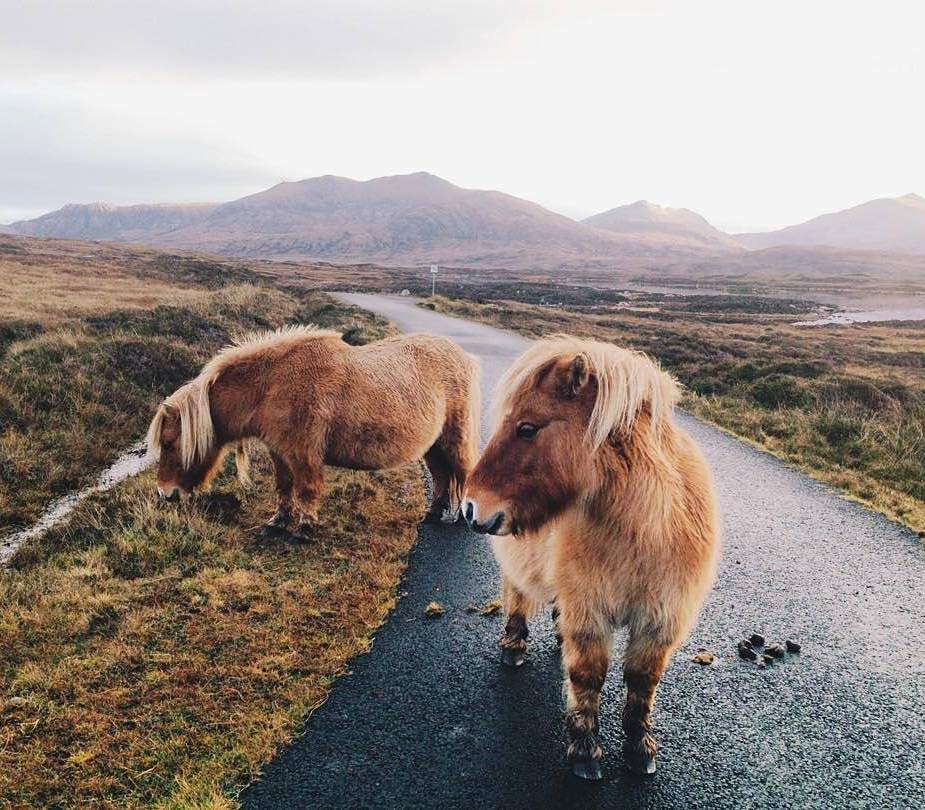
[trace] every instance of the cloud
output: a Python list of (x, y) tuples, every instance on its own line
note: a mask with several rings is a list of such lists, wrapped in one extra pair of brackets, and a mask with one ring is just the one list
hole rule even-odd
[(249, 156), (189, 134), (170, 132), (155, 132), (105, 111), (0, 90), (0, 209), (7, 219), (23, 214), (49, 210), (68, 202), (106, 201), (121, 204), (140, 202), (201, 201), (207, 188), (209, 200), (225, 200), (263, 187), (279, 179)]
[(280, 76), (356, 78), (401, 73), (468, 58), (502, 43), (507, 32), (552, 9), (552, 0), (440, 0), (313, 0), (161, 0), (155, 3), (97, 0), (91, 3), (65, 0), (0, 0), (0, 70), (7, 78), (59, 73), (178, 74), (192, 72), (225, 78)]

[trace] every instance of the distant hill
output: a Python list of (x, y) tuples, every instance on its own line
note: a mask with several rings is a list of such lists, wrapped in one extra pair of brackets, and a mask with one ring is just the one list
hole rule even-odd
[(104, 203), (70, 204), (35, 219), (18, 222), (6, 227), (6, 231), (23, 235), (53, 237), (84, 240), (103, 240), (133, 242), (153, 242), (164, 238), (171, 232), (203, 221), (218, 206), (214, 204), (181, 204), (114, 206)]
[(580, 223), (528, 201), (496, 191), (463, 189), (427, 172), (373, 179), (364, 183), (333, 175), (282, 183), (259, 193), (219, 205), (148, 205), (117, 207), (100, 204), (70, 205), (39, 218), (13, 224), (9, 229), (18, 234), (121, 241), (212, 252), (230, 256), (408, 265), (435, 262), (465, 266), (500, 267), (612, 267), (629, 258), (677, 258), (704, 255), (730, 249), (726, 245), (668, 229), (617, 232)]
[(740, 245), (729, 235), (715, 228), (702, 216), (688, 209), (663, 207), (643, 200), (631, 204), (620, 206), (584, 219), (585, 224), (615, 233), (643, 237), (656, 235), (701, 248), (722, 251), (740, 249)]
[(804, 246), (821, 245), (856, 250), (886, 251), (900, 253), (925, 254), (925, 199), (915, 193), (896, 198), (880, 198), (839, 212), (822, 215), (803, 223), (767, 233), (736, 234), (735, 238), (751, 250), (784, 245)]

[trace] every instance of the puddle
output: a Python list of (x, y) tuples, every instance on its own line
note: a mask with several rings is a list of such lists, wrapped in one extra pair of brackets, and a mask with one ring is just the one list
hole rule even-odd
[(846, 325), (856, 323), (867, 323), (893, 321), (914, 321), (925, 320), (925, 307), (911, 307), (907, 308), (885, 309), (878, 310), (837, 312), (815, 320), (795, 322), (794, 326)]
[(153, 463), (147, 456), (145, 443), (142, 439), (121, 454), (112, 465), (99, 474), (96, 483), (82, 490), (60, 497), (51, 503), (35, 524), (0, 539), (0, 566), (5, 565), (24, 542), (40, 536), (63, 521), (75, 508), (79, 503), (92, 494), (105, 491), (122, 481), (147, 469)]

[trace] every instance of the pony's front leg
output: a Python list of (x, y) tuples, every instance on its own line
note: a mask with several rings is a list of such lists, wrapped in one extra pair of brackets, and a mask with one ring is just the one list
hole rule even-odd
[(313, 537), (318, 521), (318, 513), (323, 494), (323, 466), (319, 464), (293, 466), (293, 492), (297, 505), (298, 523), (292, 534), (292, 539), (297, 542), (309, 542)]
[(574, 775), (582, 779), (597, 780), (602, 776), (600, 763), (603, 753), (599, 741), (599, 722), (600, 696), (611, 660), (612, 632), (602, 619), (588, 616), (584, 610), (571, 608), (568, 603), (561, 603), (559, 625), (563, 640), (563, 663), (566, 676), (567, 709), (565, 721), (568, 744), (567, 756)]
[(639, 774), (653, 774), (656, 769), (657, 744), (651, 733), (651, 716), (656, 690), (673, 649), (672, 645), (661, 643), (657, 639), (634, 632), (630, 637), (624, 659), (624, 678), (627, 689), (626, 703), (623, 712), (622, 723), (625, 734), (624, 749), (625, 762), (628, 769)]
[(259, 535), (264, 538), (272, 538), (285, 537), (289, 535), (288, 527), (292, 517), (292, 497), (293, 479), (292, 472), (287, 462), (278, 454), (271, 452), (271, 457), (274, 467), (275, 485), (277, 493), (277, 508), (275, 513), (268, 523), (263, 526)]
[(527, 621), (534, 611), (535, 607), (533, 601), (514, 586), (508, 578), (502, 575), (502, 598), (503, 606), (507, 619), (503, 635), (499, 641), (502, 653), (502, 663), (507, 666), (518, 667), (524, 663), (527, 649), (527, 640), (529, 633)]

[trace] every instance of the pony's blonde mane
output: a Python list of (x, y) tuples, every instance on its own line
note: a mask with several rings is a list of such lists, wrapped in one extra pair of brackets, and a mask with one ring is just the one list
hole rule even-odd
[(641, 411), (647, 407), (650, 413), (650, 430), (657, 436), (660, 427), (670, 420), (673, 408), (680, 396), (680, 385), (653, 360), (643, 353), (624, 349), (611, 344), (562, 335), (537, 340), (510, 368), (499, 382), (494, 401), (494, 420), (497, 425), (510, 408), (515, 395), (526, 386), (533, 386), (540, 371), (550, 363), (562, 359), (582, 358), (588, 371), (597, 380), (597, 395), (585, 436), (593, 452), (599, 448), (614, 432), (627, 431), (632, 427)]
[[(160, 455), (162, 426), (168, 408), (176, 409), (181, 419), (180, 452), (183, 467), (187, 468), (204, 459), (213, 447), (215, 437), (209, 402), (209, 389), (221, 373), (234, 364), (266, 350), (323, 338), (340, 338), (340, 332), (322, 329), (313, 325), (291, 325), (278, 329), (246, 335), (223, 349), (208, 362), (197, 377), (166, 398), (159, 407), (149, 427), (146, 439), (149, 455), (155, 459)], [(239, 447), (239, 457), (247, 453)]]

